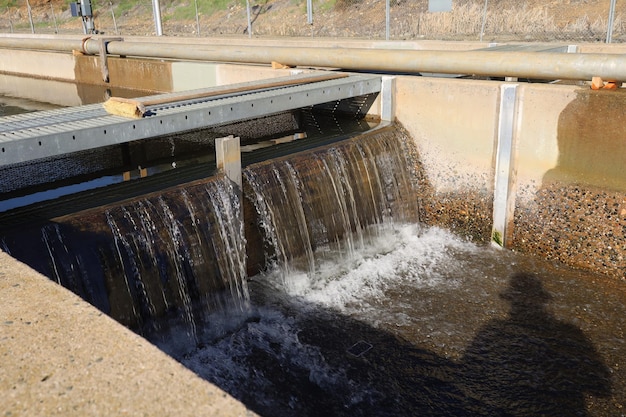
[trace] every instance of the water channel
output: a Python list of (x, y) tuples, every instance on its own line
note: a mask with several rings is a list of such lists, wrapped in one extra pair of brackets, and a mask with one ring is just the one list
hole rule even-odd
[(221, 312), (212, 318), (212, 335), (198, 345), (175, 346), (170, 341), (185, 339), (179, 335), (162, 346), (200, 376), (222, 387), (262, 415), (273, 416), (370, 416), (572, 416), (617, 416), (623, 413), (625, 300), (624, 286), (601, 276), (588, 275), (512, 253), (474, 245), (440, 229), (401, 223), (373, 230), (373, 240), (349, 256), (327, 254), (314, 273), (276, 269), (253, 277), (249, 284), (250, 302), (247, 309)]
[[(140, 318), (139, 332), (203, 378), (219, 386), (263, 416), (619, 416), (626, 414), (626, 287), (623, 282), (464, 240), (447, 231), (421, 224), (414, 214), (419, 204), (406, 191), (414, 185), (401, 130), (393, 129), (382, 133), (367, 134), (297, 156), (250, 164), (244, 172), (246, 198), (256, 215), (255, 225), (262, 237), (254, 255), (264, 261), (264, 268), (248, 277), (241, 245), (245, 227), (236, 223), (245, 208), (231, 202), (227, 186), (194, 183), (193, 187), (211, 198), (191, 197), (187, 185), (174, 197), (152, 195), (102, 210), (105, 228), (118, 254), (100, 256), (123, 259), (121, 268), (102, 267), (125, 277), (134, 316)], [(34, 236), (42, 236), (59, 272), (47, 275), (62, 281), (62, 270), (73, 270), (77, 258), (67, 238), (81, 238), (73, 244), (77, 254), (86, 235), (64, 234), (86, 219), (96, 219), (100, 213), (35, 228)], [(165, 285), (155, 290), (164, 277), (142, 279), (154, 260), (153, 274), (162, 273), (163, 265), (146, 242), (162, 239), (151, 228), (166, 229), (172, 268), (185, 278), (170, 295)], [(212, 249), (229, 256), (214, 261), (233, 275), (216, 274), (219, 285), (200, 285), (192, 291), (188, 282), (202, 283), (209, 272), (196, 268), (207, 248), (198, 248), (192, 235), (204, 233), (213, 229)], [(90, 302), (111, 313), (111, 286), (111, 280), (101, 285), (80, 284)], [(225, 215), (205, 225), (200, 220), (187, 223), (176, 215), (194, 218), (202, 210), (212, 209)], [(4, 237), (3, 248), (14, 255), (26, 252)], [(197, 296), (204, 291), (221, 292), (220, 298)], [(167, 315), (152, 322), (146, 320), (162, 309)], [(174, 217), (160, 224), (155, 219), (171, 212)], [(164, 297), (161, 308), (154, 300)]]

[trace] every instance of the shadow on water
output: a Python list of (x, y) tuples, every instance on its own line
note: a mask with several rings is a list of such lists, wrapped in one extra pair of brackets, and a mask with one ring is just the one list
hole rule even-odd
[(528, 273), (516, 273), (510, 279), (509, 287), (501, 296), (511, 304), (508, 318), (487, 323), (474, 338), (459, 361), (449, 359), (417, 345), (392, 331), (379, 328), (329, 309), (305, 303), (301, 300), (290, 301), (261, 283), (252, 283), (251, 290), (255, 312), (241, 323), (238, 329), (224, 337), (193, 349), (180, 357), (181, 362), (204, 378), (218, 385), (263, 416), (587, 416), (585, 395), (611, 396), (611, 385), (609, 371), (592, 344), (578, 327), (555, 319), (543, 308), (551, 297), (536, 276)]
[(610, 396), (611, 388), (609, 369), (602, 361), (591, 342), (577, 326), (556, 319), (544, 307), (553, 298), (543, 287), (541, 282), (534, 274), (518, 273), (511, 277), (509, 288), (500, 296), (510, 303), (510, 313), (506, 319), (493, 320), (480, 330), (466, 350), (462, 363), (461, 380), (469, 394), (483, 400), (485, 405), (499, 407), (502, 415), (553, 416), (586, 416), (585, 395)]

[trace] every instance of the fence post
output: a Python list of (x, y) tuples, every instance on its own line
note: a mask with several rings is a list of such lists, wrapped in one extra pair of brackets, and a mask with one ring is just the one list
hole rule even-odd
[(9, 7), (7, 5), (8, 15), (9, 22), (10, 28), (10, 33), (13, 33), (13, 27), (11, 15), (11, 11)]
[(606, 43), (610, 43), (612, 42), (612, 38), (613, 28), (615, 17), (615, 8), (616, 0), (611, 0), (609, 14), (607, 26), (607, 32)]
[(390, 38), (390, 0), (386, 0), (386, 18), (385, 16), (386, 22), (386, 40), (389, 40)]
[(307, 24), (311, 25), (312, 23), (313, 25), (313, 15), (312, 4), (312, 0), (307, 0)]
[(196, 35), (199, 36), (200, 36), (200, 29), (199, 20), (198, 7), (197, 0), (194, 0), (195, 11), (196, 23)]
[(246, 0), (247, 21), (248, 35), (250, 39), (252, 36), (251, 14), (250, 11), (250, 4), (249, 0)]
[(32, 14), (32, 12), (29, 0), (26, 0), (27, 6), (27, 10), (32, 34), (36, 33), (35, 32)]
[(114, 15), (113, 5), (111, 0), (109, 0), (110, 9), (112, 17), (113, 24), (114, 26), (114, 30), (116, 35), (119, 35), (118, 28), (116, 22), (115, 13)]
[(485, 0), (483, 11), (483, 15), (481, 27), (480, 40), (482, 43), (486, 24), (486, 16), (487, 12), (488, 0)]
[(55, 29), (55, 34), (59, 34), (57, 22), (54, 10), (52, 3), (50, 3), (51, 11), (54, 23)]
[(161, 19), (160, 4), (159, 0), (152, 0), (153, 9), (153, 13), (155, 25), (156, 33), (157, 36), (162, 36), (163, 32), (162, 31), (162, 24)]

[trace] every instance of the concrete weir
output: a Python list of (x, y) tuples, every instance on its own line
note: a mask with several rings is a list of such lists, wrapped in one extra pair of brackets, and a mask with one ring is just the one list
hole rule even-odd
[[(192, 40), (203, 45), (195, 52), (209, 51), (211, 42), (220, 45), (247, 43), (237, 51), (267, 50), (255, 59), (250, 56), (159, 56), (152, 39), (112, 41), (74, 37), (58, 38), (29, 37), (23, 42), (14, 36), (0, 36), (0, 94), (15, 95), (65, 106), (104, 100), (83, 85), (103, 87), (114, 95), (132, 88), (151, 93), (181, 91), (283, 76), (316, 68), (364, 69), (387, 73), (382, 95), (387, 98), (371, 107), (371, 116), (396, 121), (414, 141), (418, 155), (420, 222), (444, 227), (473, 240), (498, 245), (623, 280), (626, 273), (626, 90), (622, 88), (591, 90), (591, 77), (626, 80), (623, 47), (581, 45), (576, 53), (525, 52), (522, 56), (484, 51), (488, 44), (470, 43), (457, 44), (408, 42), (394, 44), (357, 42), (312, 49), (308, 40), (284, 42), (290, 50), (271, 49), (265, 40)], [(0, 378), (0, 408), (15, 415), (68, 415), (155, 414), (245, 416), (254, 414), (216, 387), (201, 380), (153, 346), (49, 280), (0, 251), (0, 353), (4, 361)], [(344, 55), (394, 63), (392, 58), (380, 59), (385, 49), (388, 57), (405, 54), (403, 67), (360, 67), (352, 61), (333, 61), (325, 55)], [(161, 51), (180, 51), (189, 40), (168, 39)], [(529, 63), (518, 70), (507, 58)], [(53, 84), (54, 94), (39, 85), (44, 82)], [(278, 70), (270, 66), (272, 60), (282, 64)], [(419, 58), (427, 58), (422, 67)]]

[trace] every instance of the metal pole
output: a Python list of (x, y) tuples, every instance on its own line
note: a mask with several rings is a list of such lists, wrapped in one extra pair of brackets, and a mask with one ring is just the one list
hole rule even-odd
[(162, 29), (162, 25), (160, 8), (160, 4), (159, 0), (152, 0), (154, 18), (156, 33), (157, 36), (162, 36), (163, 32)]
[(7, 6), (8, 13), (8, 17), (10, 26), (10, 33), (13, 33), (13, 27), (11, 15), (11, 11), (9, 7)]
[(488, 0), (485, 0), (483, 12), (483, 17), (481, 27), (480, 40), (482, 43), (486, 24), (486, 17), (488, 2)]
[(83, 24), (85, 34), (93, 34), (98, 33), (95, 28), (93, 12), (93, 8), (90, 0), (80, 0), (81, 9), (81, 13)]
[[(458, 51), (388, 49), (258, 46), (233, 44), (227, 45), (193, 44), (178, 42), (112, 41), (107, 43), (107, 54), (150, 58), (267, 64), (274, 61), (291, 66), (306, 66), (387, 72), (467, 74), (486, 76), (546, 79), (591, 80), (595, 75), (604, 79), (626, 80), (626, 54), (592, 53), (583, 54), (517, 51), (488, 51), (482, 50)], [(100, 40), (92, 39), (21, 38), (0, 36), (0, 48), (40, 49), (71, 52), (76, 50), (95, 55), (100, 54)]]
[(307, 22), (309, 25), (313, 24), (313, 15), (312, 4), (312, 0), (307, 0)]
[(51, 11), (54, 23), (55, 29), (55, 33), (59, 34), (58, 33), (58, 29), (57, 22), (54, 10), (52, 3), (50, 3)]
[(248, 36), (251, 37), (252, 35), (252, 29), (251, 18), (250, 5), (249, 0), (246, 0), (247, 21), (247, 26)]
[(34, 34), (35, 32), (32, 14), (32, 12), (29, 0), (26, 0), (27, 6), (27, 10), (30, 24), (31, 28), (31, 32)]
[(196, 30), (197, 36), (200, 36), (200, 29), (199, 20), (198, 7), (197, 0), (194, 0), (195, 11), (196, 23)]
[(115, 13), (114, 15), (113, 5), (111, 1), (112, 0), (109, 0), (110, 9), (112, 17), (113, 24), (114, 26), (114, 30), (116, 35), (119, 35), (118, 28), (116, 22)]
[(390, 0), (386, 0), (386, 40), (389, 40), (390, 38)]
[(609, 14), (607, 26), (607, 32), (606, 43), (611, 43), (612, 41), (612, 36), (615, 17), (615, 10), (616, 0), (611, 0)]

